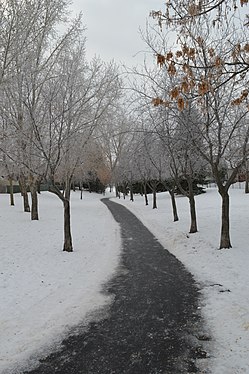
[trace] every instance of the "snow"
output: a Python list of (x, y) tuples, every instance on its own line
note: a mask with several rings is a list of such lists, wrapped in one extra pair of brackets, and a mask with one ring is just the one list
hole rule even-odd
[[(20, 195), (15, 195), (15, 207), (9, 207), (8, 195), (0, 195), (0, 259), (0, 374), (15, 374), (27, 367), (31, 368), (36, 362), (36, 355), (45, 354), (58, 346), (64, 337), (79, 324), (86, 324), (101, 306), (109, 305), (111, 298), (101, 292), (103, 285), (114, 273), (118, 267), (121, 244), (119, 227), (104, 204), (100, 202), (101, 195), (85, 193), (81, 202), (78, 192), (72, 192), (72, 229), (74, 245), (74, 253), (62, 252), (63, 209), (60, 200), (50, 193), (43, 192), (39, 198), (40, 221), (30, 221), (30, 214), (22, 212), (22, 204)], [(177, 202), (180, 221), (173, 223), (169, 193), (158, 193), (158, 209), (152, 209), (152, 204), (145, 206), (143, 197), (135, 195), (135, 201), (112, 198), (114, 201), (124, 205), (136, 214), (166, 248), (184, 263), (194, 276), (200, 287), (202, 294), (200, 307), (207, 325), (207, 331), (212, 338), (211, 342), (204, 342), (211, 358), (200, 361), (200, 366), (209, 365), (211, 374), (232, 374), (249, 373), (249, 295), (248, 291), (249, 279), (249, 235), (248, 230), (249, 214), (248, 195), (244, 194), (243, 185), (237, 185), (230, 189), (231, 203), (231, 237), (233, 248), (219, 251), (220, 213), (221, 200), (215, 187), (208, 188), (206, 193), (196, 197), (198, 225), (198, 233), (189, 235), (189, 204), (187, 198), (178, 195)]]
[(111, 301), (107, 296), (101, 293), (101, 287), (108, 280), (118, 264), (121, 244), (118, 224), (113, 219), (105, 205), (100, 201), (100, 195), (85, 193), (81, 202), (79, 193), (72, 193), (72, 204), (71, 208), (72, 230), (74, 249), (73, 253), (63, 252), (63, 211), (62, 204), (58, 198), (50, 193), (46, 192), (39, 197), (40, 221), (31, 221), (29, 213), (22, 212), (22, 203), (20, 195), (15, 195), (15, 207), (9, 207), (9, 196), (0, 194), (0, 253), (1, 257), (0, 274), (0, 372), (5, 374), (16, 373), (25, 368), (30, 368), (36, 363), (35, 356), (38, 352), (44, 354), (58, 345), (66, 334), (75, 326), (90, 317), (90, 313)]
[(206, 193), (196, 197), (196, 202), (198, 225), (198, 233), (192, 234), (188, 233), (190, 223), (188, 198), (181, 196), (176, 197), (180, 221), (174, 223), (172, 218), (170, 197), (168, 193), (158, 193), (158, 209), (152, 209), (151, 201), (149, 206), (145, 206), (143, 197), (135, 195), (135, 201), (131, 202), (128, 198), (119, 200), (119, 202), (131, 210), (151, 231), (157, 237), (161, 244), (182, 261), (194, 276), (202, 290), (201, 310), (207, 324), (209, 333), (213, 340), (206, 344), (210, 356), (203, 366), (209, 365), (211, 374), (232, 374), (249, 373), (249, 294), (248, 290), (249, 284), (249, 233), (248, 229), (249, 215), (249, 195), (245, 194), (242, 184), (235, 184), (230, 190), (231, 220), (230, 226), (231, 230), (232, 249), (226, 250), (218, 250), (219, 244), (221, 205), (221, 200), (216, 188), (207, 188)]

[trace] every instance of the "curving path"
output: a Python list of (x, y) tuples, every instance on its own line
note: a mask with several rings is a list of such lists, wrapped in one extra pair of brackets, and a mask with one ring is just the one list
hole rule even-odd
[(202, 322), (198, 310), (198, 289), (191, 275), (175, 257), (165, 250), (144, 225), (130, 212), (124, 207), (107, 199), (102, 199), (103, 203), (107, 205), (114, 217), (120, 224), (123, 243), (123, 251), (119, 271), (105, 287), (105, 292), (113, 294), (113, 301), (107, 311), (103, 311), (102, 318), (89, 324), (88, 329), (75, 336), (71, 336), (63, 342), (62, 351), (54, 353), (41, 362), (40, 366), (28, 374), (154, 374), (162, 373), (166, 374), (197, 373), (195, 362), (199, 349), (199, 342), (197, 338), (202, 328)]

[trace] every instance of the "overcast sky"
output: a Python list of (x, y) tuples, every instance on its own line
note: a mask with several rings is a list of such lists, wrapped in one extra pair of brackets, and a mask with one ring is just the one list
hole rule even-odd
[(113, 59), (118, 63), (123, 62), (129, 65), (135, 65), (143, 60), (144, 53), (137, 53), (147, 48), (139, 35), (139, 27), (145, 29), (147, 19), (151, 10), (156, 10), (163, 9), (164, 5), (164, 1), (160, 0), (72, 0), (71, 8), (78, 14), (81, 10), (83, 14), (83, 22), (87, 28), (87, 56), (90, 58), (96, 54), (106, 61)]

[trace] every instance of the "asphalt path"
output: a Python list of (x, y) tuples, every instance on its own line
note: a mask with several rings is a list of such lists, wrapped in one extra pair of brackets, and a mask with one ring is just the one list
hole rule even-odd
[(203, 325), (198, 306), (199, 302), (199, 290), (192, 276), (178, 260), (164, 248), (144, 225), (129, 211), (123, 206), (108, 199), (102, 199), (103, 203), (109, 208), (115, 219), (120, 225), (122, 240), (122, 254), (118, 271), (104, 287), (103, 292), (107, 293), (113, 297), (111, 305), (98, 313), (99, 317), (88, 325), (87, 329), (79, 326), (77, 334), (70, 336), (63, 341), (61, 349), (40, 361), (40, 365), (36, 369), (24, 373), (35, 374), (157, 374), (162, 373), (166, 374), (197, 373), (196, 361), (202, 351), (199, 338)]

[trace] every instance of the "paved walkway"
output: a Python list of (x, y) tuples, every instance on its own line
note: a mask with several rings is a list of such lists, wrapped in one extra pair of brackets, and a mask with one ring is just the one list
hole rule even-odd
[(162, 373), (167, 374), (196, 373), (195, 359), (199, 344), (197, 337), (202, 327), (202, 322), (198, 312), (198, 290), (191, 275), (177, 259), (162, 247), (155, 238), (135, 216), (124, 207), (107, 199), (102, 200), (111, 211), (116, 221), (120, 223), (123, 243), (123, 252), (119, 271), (105, 287), (105, 291), (114, 295), (114, 300), (108, 310), (99, 321), (90, 323), (89, 328), (76, 336), (72, 336), (64, 341), (62, 350), (51, 355), (41, 362), (40, 366), (28, 374), (154, 374)]

